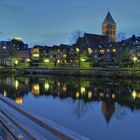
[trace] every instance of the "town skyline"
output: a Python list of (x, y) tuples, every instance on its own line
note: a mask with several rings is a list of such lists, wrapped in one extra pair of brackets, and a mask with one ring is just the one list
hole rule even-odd
[[(140, 22), (136, 17), (140, 14), (137, 10), (138, 0), (132, 1), (134, 2), (128, 1), (118, 2), (114, 2), (107, 0), (110, 5), (106, 4), (107, 3), (102, 4), (101, 2), (93, 2), (90, 0), (86, 1), (80, 0), (80, 2), (76, 2), (72, 1), (70, 2), (66, 2), (62, 0), (62, 3), (56, 4), (56, 0), (50, 1), (41, 0), (41, 2), (36, 2), (32, 5), (33, 1), (31, 0), (27, 4), (27, 1), (19, 1), (15, 0), (11, 2), (10, 0), (2, 1), (0, 7), (1, 7), (2, 11), (0, 15), (1, 19), (1, 32), (0, 39), (5, 40), (10, 39), (16, 36), (22, 37), (24, 41), (28, 43), (31, 46), (36, 44), (43, 45), (56, 45), (64, 43), (65, 44), (69, 44), (69, 39), (74, 31), (79, 30), (90, 33), (97, 34), (101, 34), (101, 25), (108, 11), (109, 10), (117, 23), (117, 33), (121, 32), (125, 33), (128, 37), (134, 34), (140, 35), (138, 29)], [(127, 10), (132, 7), (133, 11)], [(98, 12), (98, 17), (97, 15)]]

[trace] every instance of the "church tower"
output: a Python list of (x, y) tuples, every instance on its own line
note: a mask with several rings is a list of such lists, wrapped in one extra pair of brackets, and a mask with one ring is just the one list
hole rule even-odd
[(116, 40), (116, 24), (110, 13), (111, 12), (108, 12), (106, 17), (102, 24), (102, 34), (106, 36), (107, 36), (109, 42), (115, 42)]

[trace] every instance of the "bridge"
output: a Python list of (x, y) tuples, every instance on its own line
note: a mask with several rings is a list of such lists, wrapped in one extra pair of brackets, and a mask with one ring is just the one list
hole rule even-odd
[(89, 140), (89, 138), (87, 138), (62, 126), (46, 118), (32, 112), (32, 111), (22, 108), (22, 106), (17, 104), (12, 100), (2, 95), (0, 95), (0, 139), (5, 140), (50, 140), (60, 140), (58, 139), (67, 140)]

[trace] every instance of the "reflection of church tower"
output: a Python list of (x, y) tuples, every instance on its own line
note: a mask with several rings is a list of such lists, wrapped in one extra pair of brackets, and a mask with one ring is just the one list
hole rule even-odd
[(107, 36), (109, 42), (115, 42), (116, 40), (116, 24), (111, 15), (110, 12), (108, 12), (106, 17), (103, 23), (102, 24), (102, 34), (106, 36)]
[(106, 120), (106, 121), (108, 124), (112, 116), (115, 111), (115, 103), (111, 101), (104, 100), (102, 103), (102, 111)]

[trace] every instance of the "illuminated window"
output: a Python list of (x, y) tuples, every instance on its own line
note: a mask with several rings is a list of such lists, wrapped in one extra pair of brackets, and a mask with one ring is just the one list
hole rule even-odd
[(67, 55), (65, 54), (63, 54), (63, 56), (65, 59)]
[(113, 48), (112, 52), (116, 52), (116, 48)]
[(39, 84), (34, 84), (36, 85), (33, 85), (32, 89), (32, 93), (36, 95), (39, 95), (40, 93), (40, 88)]
[(105, 50), (103, 49), (101, 49), (99, 50), (100, 54), (104, 54), (105, 52)]
[(81, 50), (78, 48), (76, 48), (76, 52), (79, 52)]
[(107, 52), (110, 52), (110, 49), (107, 49)]
[(91, 55), (93, 52), (94, 51), (90, 48), (88, 48), (88, 53)]
[(39, 54), (32, 54), (33, 57), (39, 57)]
[(67, 85), (65, 83), (63, 86), (63, 91), (66, 92), (67, 90)]
[(23, 102), (23, 101), (22, 97), (17, 97), (15, 100), (16, 103), (18, 104), (22, 104)]

